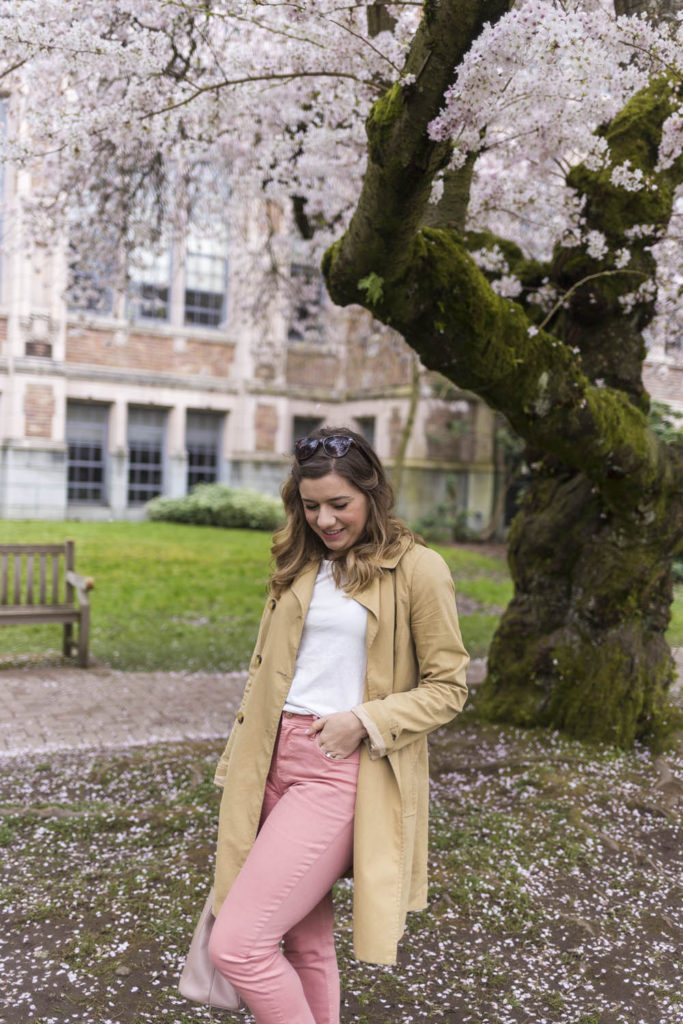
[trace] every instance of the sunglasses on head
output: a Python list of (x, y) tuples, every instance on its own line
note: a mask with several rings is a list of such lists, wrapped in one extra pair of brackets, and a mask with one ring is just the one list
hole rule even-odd
[(333, 458), (340, 458), (347, 455), (351, 447), (356, 447), (367, 460), (367, 454), (357, 445), (354, 439), (346, 435), (334, 434), (319, 438), (302, 438), (296, 441), (294, 449), (295, 457), (299, 463), (303, 462), (312, 457), (320, 446), (327, 456)]

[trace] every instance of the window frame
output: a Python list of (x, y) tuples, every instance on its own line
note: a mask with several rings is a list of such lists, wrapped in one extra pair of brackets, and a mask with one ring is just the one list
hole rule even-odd
[[(129, 405), (128, 410), (127, 439), (128, 461), (126, 487), (126, 503), (128, 507), (142, 507), (148, 501), (163, 494), (166, 478), (165, 458), (168, 426), (168, 411), (155, 407)], [(143, 416), (147, 416), (156, 422), (143, 423)], [(146, 460), (139, 457), (143, 452), (152, 457)], [(141, 477), (150, 473), (152, 478), (148, 480)], [(140, 474), (139, 478), (133, 480), (134, 474)]]
[[(66, 413), (67, 476), (67, 505), (106, 505), (108, 500), (107, 492), (109, 463), (108, 457), (109, 405), (68, 399)], [(77, 448), (99, 448), (100, 459), (77, 458), (72, 457), (72, 449)], [(100, 415), (78, 419), (73, 413), (85, 409), (93, 412), (97, 410)], [(80, 469), (86, 472), (86, 480), (72, 479), (72, 473)], [(82, 497), (74, 493), (75, 489), (95, 492)], [(90, 479), (88, 469), (95, 472), (95, 479)], [(78, 437), (80, 427), (83, 431), (83, 438)]]

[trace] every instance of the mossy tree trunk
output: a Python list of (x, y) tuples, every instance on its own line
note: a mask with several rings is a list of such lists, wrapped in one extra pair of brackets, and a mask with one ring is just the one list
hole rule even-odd
[[(516, 591), (494, 640), (479, 705), (488, 715), (525, 725), (546, 724), (583, 736), (627, 745), (656, 728), (672, 676), (672, 660), (664, 638), (671, 598), (671, 558), (683, 541), (680, 452), (659, 442), (646, 423), (648, 400), (642, 386), (643, 328), (654, 314), (651, 293), (643, 293), (627, 308), (620, 300), (655, 275), (649, 247), (669, 222), (675, 186), (683, 179), (683, 156), (664, 172), (655, 168), (661, 125), (672, 109), (671, 84), (661, 79), (639, 94), (604, 130), (614, 165), (628, 159), (643, 171), (649, 186), (633, 194), (613, 188), (609, 173), (574, 169), (570, 183), (585, 196), (588, 226), (604, 233), (612, 253), (629, 247), (632, 259), (623, 273), (589, 257), (582, 249), (558, 250), (549, 268), (519, 264), (522, 277), (547, 273), (568, 295), (568, 305), (542, 327), (538, 311), (498, 297), (470, 257), (462, 227), (472, 166), (448, 176), (442, 221), (427, 204), (433, 177), (449, 158), (448, 145), (429, 141), (426, 128), (436, 114), (455, 67), (486, 20), (495, 20), (505, 12), (507, 3), (443, 0), (425, 4), (425, 17), (407, 59), (406, 73), (416, 75), (415, 85), (396, 86), (375, 106), (368, 122), (368, 167), (359, 204), (346, 235), (327, 252), (323, 267), (331, 295), (338, 304), (361, 303), (403, 334), (425, 363), (500, 411), (526, 442), (534, 478), (510, 536), (510, 561)], [(646, 237), (628, 241), (629, 227), (650, 224)]]

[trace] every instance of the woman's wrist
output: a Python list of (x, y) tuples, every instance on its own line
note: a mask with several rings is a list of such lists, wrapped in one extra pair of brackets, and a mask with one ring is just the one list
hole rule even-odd
[(366, 728), (359, 715), (352, 709), (350, 713), (354, 715), (360, 727), (361, 733), (361, 738), (365, 738), (368, 736), (368, 732)]

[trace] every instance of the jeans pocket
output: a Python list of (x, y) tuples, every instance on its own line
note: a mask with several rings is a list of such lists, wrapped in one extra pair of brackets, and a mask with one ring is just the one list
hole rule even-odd
[(316, 736), (313, 741), (320, 757), (328, 764), (337, 766), (357, 762), (360, 756), (360, 746), (350, 754), (343, 758), (337, 757), (331, 757), (321, 748), (318, 736)]

